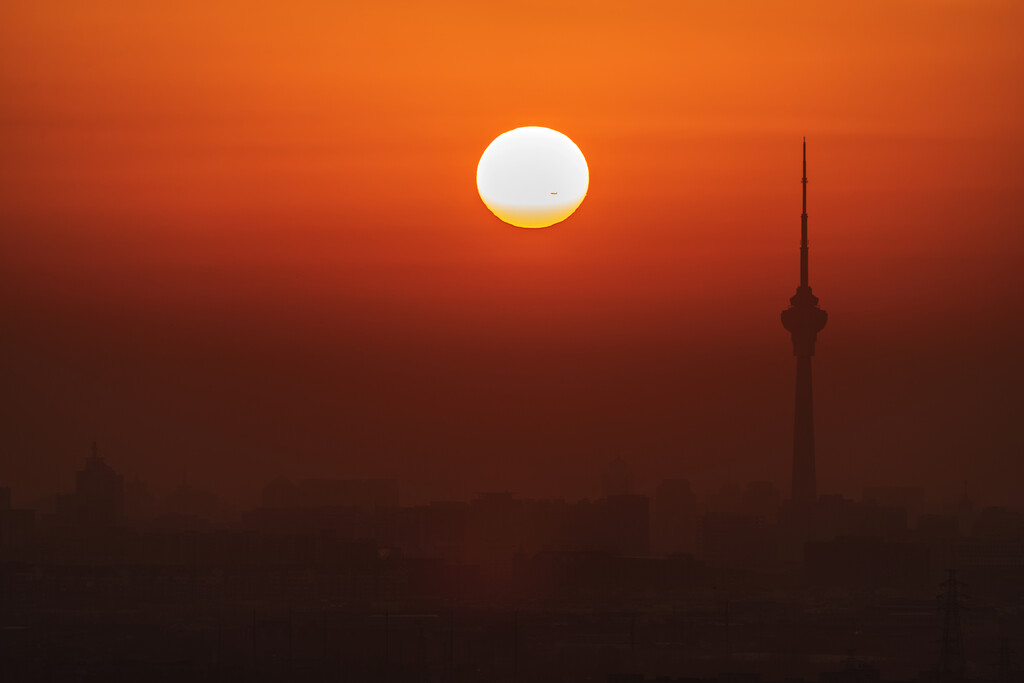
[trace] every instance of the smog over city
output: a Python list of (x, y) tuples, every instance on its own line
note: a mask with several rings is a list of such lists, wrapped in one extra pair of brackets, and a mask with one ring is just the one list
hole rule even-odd
[(478, 3), (211, 2), (168, 5), (13, 1), (0, 7), (0, 671), (3, 681), (227, 681), (725, 683), (1024, 683), (1024, 356), (1024, 165), (1024, 5), (1006, 0), (804, 1)]

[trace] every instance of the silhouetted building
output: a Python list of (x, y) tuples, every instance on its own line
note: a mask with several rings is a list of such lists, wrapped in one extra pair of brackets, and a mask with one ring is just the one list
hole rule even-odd
[(472, 551), (471, 560), (477, 563), (490, 565), (503, 564), (507, 566), (523, 546), (523, 501), (516, 499), (511, 492), (482, 492), (469, 503), (469, 533), (470, 547)]
[(390, 479), (351, 480), (333, 479), (307, 479), (295, 483), (284, 477), (280, 477), (265, 485), (262, 494), (262, 506), (242, 514), (242, 525), (250, 530), (276, 534), (288, 534), (308, 532), (327, 532), (341, 539), (373, 539), (384, 548), (400, 547), (418, 557), (424, 554), (418, 509), (398, 510), (398, 482)]
[(646, 555), (650, 553), (650, 499), (646, 496), (633, 494), (610, 496), (603, 501), (604, 509), (603, 519), (606, 530), (604, 540), (607, 547), (622, 555)]
[(971, 594), (973, 598), (995, 600), (1011, 591), (1015, 591), (1019, 596), (1019, 588), (1024, 585), (1024, 535), (1014, 538), (990, 538), (962, 540), (955, 545), (955, 560), (963, 576), (971, 578)]
[(661, 482), (656, 489), (654, 508), (652, 538), (655, 551), (661, 554), (668, 554), (686, 552), (694, 552), (696, 547), (696, 498), (688, 481), (680, 479), (669, 479)]
[(286, 477), (281, 476), (270, 482), (264, 486), (262, 494), (262, 505), (265, 508), (278, 509), (298, 506), (298, 494), (295, 485)]
[(396, 508), (399, 503), (398, 482), (393, 479), (308, 479), (294, 483), (283, 476), (265, 485), (263, 493), (263, 506), (267, 508), (278, 508), (355, 507), (370, 510), (382, 508)]
[(927, 581), (931, 571), (931, 559), (927, 546), (918, 544), (886, 541), (875, 537), (847, 536), (826, 541), (811, 541), (807, 543), (804, 555), (804, 567), (807, 580), (813, 585), (852, 590), (865, 590), (884, 586), (891, 589), (910, 590)]
[(1002, 507), (985, 507), (978, 513), (971, 530), (971, 535), (976, 538), (997, 540), (1024, 539), (1024, 512), (1009, 510)]
[(800, 283), (795, 294), (790, 300), (791, 306), (782, 312), (782, 324), (790, 332), (797, 363), (791, 497), (796, 505), (811, 505), (817, 498), (816, 485), (812, 385), (811, 359), (814, 354), (817, 333), (823, 329), (827, 320), (827, 313), (818, 307), (818, 298), (813, 294), (808, 282), (808, 239), (806, 201), (807, 192), (806, 157), (806, 140), (803, 146), (803, 210), (801, 216)]
[(59, 495), (56, 501), (56, 510), (58, 518), (68, 523), (97, 527), (112, 526), (122, 521), (124, 516), (124, 483), (122, 475), (117, 474), (98, 454), (95, 441), (92, 448), (92, 455), (88, 458), (84, 469), (77, 472), (75, 493)]
[(744, 515), (760, 519), (766, 523), (775, 524), (778, 520), (781, 497), (780, 493), (774, 485), (766, 481), (756, 481), (748, 484), (741, 497), (740, 510)]
[(598, 551), (615, 555), (647, 555), (650, 551), (650, 499), (644, 495), (629, 495), (611, 496), (593, 501), (586, 499), (555, 507), (553, 521), (559, 525), (547, 547), (552, 550), (580, 552)]
[(164, 503), (164, 515), (157, 520), (157, 526), (167, 530), (192, 531), (205, 530), (223, 525), (227, 521), (228, 513), (227, 508), (216, 494), (194, 488), (184, 477), (179, 485), (167, 498)]
[(125, 517), (136, 520), (150, 520), (155, 513), (155, 501), (154, 497), (146, 485), (136, 476), (125, 484)]
[(839, 494), (827, 494), (820, 497), (815, 508), (814, 518), (808, 528), (812, 539), (825, 541), (845, 536), (855, 536), (877, 538), (888, 540), (902, 540), (908, 533), (906, 509), (898, 508), (884, 507), (870, 503), (863, 503), (846, 498)]
[(954, 515), (925, 514), (918, 517), (914, 533), (919, 540), (932, 541), (951, 541), (959, 538), (959, 521)]
[(701, 516), (698, 531), (699, 556), (710, 566), (726, 568), (761, 569), (774, 566), (779, 558), (774, 527), (766, 523), (764, 519), (745, 515), (709, 512)]
[(924, 505), (925, 491), (923, 487), (915, 486), (870, 486), (863, 489), (863, 500), (867, 503), (873, 503), (882, 507), (901, 508), (907, 510), (908, 523), (912, 525), (917, 521), (918, 516), (922, 514)]
[(742, 491), (738, 485), (732, 482), (728, 482), (720, 486), (719, 490), (712, 495), (708, 501), (707, 507), (708, 511), (723, 514), (738, 515), (742, 514), (742, 502), (743, 498)]
[(27, 548), (35, 527), (35, 511), (26, 509), (16, 509), (11, 506), (11, 490), (7, 487), (0, 487), (0, 559), (9, 560), (18, 557), (21, 552)]
[(565, 532), (572, 505), (563, 499), (556, 500), (529, 500), (523, 508), (523, 549), (529, 556), (541, 551), (567, 547)]
[(403, 536), (407, 539), (405, 548), (410, 554), (427, 557), (464, 559), (469, 535), (469, 505), (464, 502), (433, 502), (428, 505), (408, 509), (403, 520)]

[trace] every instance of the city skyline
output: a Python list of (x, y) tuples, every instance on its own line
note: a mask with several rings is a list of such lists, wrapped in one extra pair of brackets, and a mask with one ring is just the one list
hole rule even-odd
[[(228, 2), (171, 11), (114, 1), (107, 9), (69, 11), (55, 3), (11, 4), (3, 22), (2, 113), (0, 311), (5, 322), (3, 416), (5, 477), (28, 499), (51, 493), (50, 471), (70, 471), (93, 438), (129, 476), (172, 481), (184, 470), (240, 501), (273, 476), (406, 476), (425, 498), (465, 497), (478, 488), (583, 495), (592, 466), (624, 454), (648, 490), (663, 475), (710, 484), (755, 477), (786, 485), (791, 461), (792, 355), (776, 317), (792, 287), (800, 138), (813, 146), (814, 285), (834, 319), (819, 341), (814, 373), (819, 490), (854, 492), (879, 481), (922, 485), (951, 497), (967, 490), (1012, 503), (1021, 471), (1021, 257), (1022, 115), (1019, 2), (765, 4), (743, 0), (712, 6), (658, 2), (639, 14), (609, 2), (537, 7), (515, 15), (449, 0), (430, 10), (365, 7), (350, 14), (311, 0), (291, 9), (261, 2), (241, 19)], [(592, 171), (587, 199), (570, 220), (529, 233), (500, 225), (479, 201), (472, 173), (487, 143), (504, 130), (531, 124), (552, 126), (578, 143)]]
[(74, 489), (57, 497), (55, 512), (12, 508), (9, 488), (0, 487), (0, 594), (4, 599), (0, 662), (12, 676), (136, 678), (157, 672), (180, 679), (328, 680), (339, 676), (381, 681), (437, 680), (629, 681), (791, 681), (869, 680), (959, 683), (975, 680), (1018, 682), (1021, 670), (1013, 652), (1022, 632), (1014, 611), (1020, 583), (1024, 512), (963, 499), (935, 510), (918, 487), (875, 487), (855, 501), (831, 494), (795, 504), (765, 481), (707, 499), (695, 495), (686, 481), (665, 480), (654, 497), (633, 493), (631, 472), (620, 458), (608, 463), (600, 497), (573, 502), (519, 498), (508, 492), (478, 493), (471, 501), (402, 505), (394, 480), (274, 480), (264, 485), (259, 506), (228, 512), (215, 496), (183, 482), (160, 503), (137, 481), (125, 481), (94, 448), (75, 475)]
[(1024, 4), (1016, 0), (720, 0), (578, 0), (329, 2), (322, 0), (174, 3), (8, 0), (0, 8), (0, 669), (7, 681), (337, 681), (375, 683), (1024, 683), (1024, 429), (1024, 125)]

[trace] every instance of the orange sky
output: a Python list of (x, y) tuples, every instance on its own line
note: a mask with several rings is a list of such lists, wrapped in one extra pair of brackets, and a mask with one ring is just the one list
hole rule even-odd
[[(189, 467), (197, 481), (226, 488), (243, 457), (253, 478), (235, 486), (241, 496), (271, 475), (399, 475), (417, 480), (426, 497), (508, 487), (528, 493), (593, 493), (583, 472), (621, 450), (645, 479), (686, 475), (702, 486), (767, 477), (787, 489), (792, 359), (778, 316), (797, 283), (800, 137), (808, 136), (813, 287), (831, 316), (816, 358), (821, 489), (856, 493), (863, 482), (920, 480), (952, 491), (966, 481), (995, 496), (1010, 496), (1006, 468), (1020, 473), (1021, 294), (1024, 83), (1024, 6), (1017, 2), (521, 2), (513, 5), (475, 2), (181, 2), (156, 11), (148, 2), (32, 2), (0, 5), (0, 312), (4, 317), (6, 477), (26, 491), (45, 491), (99, 437), (116, 467), (161, 480)], [(567, 133), (583, 150), (591, 170), (590, 194), (575, 216), (550, 230), (520, 231), (498, 222), (479, 201), (473, 180), (478, 156), (497, 134), (520, 125), (545, 125)]]

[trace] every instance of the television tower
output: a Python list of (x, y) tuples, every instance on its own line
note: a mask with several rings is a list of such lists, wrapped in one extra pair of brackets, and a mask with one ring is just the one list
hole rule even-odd
[(801, 217), (800, 282), (795, 295), (790, 298), (790, 307), (781, 313), (783, 327), (790, 332), (797, 363), (791, 497), (794, 503), (804, 505), (813, 503), (817, 500), (816, 487), (811, 364), (817, 333), (823, 329), (827, 320), (827, 313), (818, 307), (818, 298), (813, 294), (808, 282), (807, 182), (806, 164), (806, 138), (803, 143), (802, 212)]

